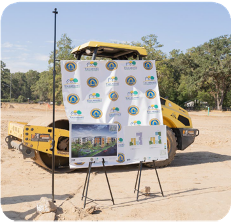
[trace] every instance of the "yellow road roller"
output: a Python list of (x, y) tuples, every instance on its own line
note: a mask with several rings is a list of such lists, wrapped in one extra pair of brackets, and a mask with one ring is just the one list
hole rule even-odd
[[(8, 135), (5, 140), (9, 149), (17, 149), (22, 152), (24, 158), (31, 158), (38, 164), (46, 169), (51, 170), (52, 168), (52, 151), (50, 150), (52, 146), (52, 118), (44, 117), (40, 117), (27, 123), (23, 122), (8, 122)], [(187, 111), (167, 99), (160, 97), (161, 102), (163, 119), (163, 124), (167, 126), (167, 145), (169, 158), (164, 161), (157, 161), (156, 164), (159, 167), (163, 167), (169, 165), (173, 160), (177, 150), (184, 150), (195, 141), (195, 137), (199, 135), (199, 129), (193, 129), (191, 119)], [(77, 60), (81, 60), (81, 56), (91, 56), (94, 61), (96, 57), (105, 58), (116, 60), (126, 60), (132, 58), (141, 60), (148, 55), (144, 47), (140, 47), (120, 44), (108, 43), (91, 41), (75, 48), (72, 52)], [(66, 116), (62, 118), (55, 118), (55, 148), (54, 152), (55, 156), (55, 172), (68, 172), (72, 170), (69, 167), (69, 122)], [(145, 165), (153, 167), (153, 163), (145, 163)]]

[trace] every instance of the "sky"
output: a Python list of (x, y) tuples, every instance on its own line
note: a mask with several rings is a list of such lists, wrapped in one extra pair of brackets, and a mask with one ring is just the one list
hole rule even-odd
[(109, 129), (109, 125), (103, 124), (98, 124), (100, 125), (94, 124), (73, 124), (72, 127), (72, 138), (83, 137), (90, 137), (100, 136), (113, 137), (117, 137), (117, 131), (110, 131)]
[(10, 5), (2, 12), (1, 21), (1, 59), (12, 73), (17, 72), (26, 72), (31, 69), (36, 70), (40, 72), (48, 69), (48, 62), (49, 54), (53, 51), (54, 29), (54, 15), (52, 12), (56, 7), (58, 11), (57, 20), (57, 39), (58, 41), (65, 32), (73, 41), (73, 47), (77, 46), (91, 40), (107, 42), (111, 42), (140, 41), (142, 36), (153, 34), (158, 35), (158, 41), (165, 46), (160, 49), (167, 54), (174, 49), (179, 49), (184, 52), (189, 48), (198, 46), (214, 38), (231, 33), (231, 24), (230, 15), (227, 9), (221, 4), (210, 2), (181, 2), (177, 3), (163, 2), (150, 2), (146, 3), (132, 2), (119, 2), (115, 3), (103, 2), (102, 3), (92, 2), (83, 3), (79, 2), (71, 2), (67, 3), (57, 2), (23, 2), (19, 2)]

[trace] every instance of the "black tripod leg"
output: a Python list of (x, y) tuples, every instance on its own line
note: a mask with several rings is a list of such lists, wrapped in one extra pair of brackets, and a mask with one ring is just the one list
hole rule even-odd
[(92, 162), (90, 162), (89, 167), (88, 175), (87, 184), (85, 197), (84, 204), (84, 209), (86, 205), (86, 200), (87, 196), (89, 183), (90, 175), (91, 170)]
[(104, 163), (105, 163), (104, 158), (103, 158), (102, 162), (105, 173), (106, 178), (108, 185), (110, 193), (112, 200), (114, 206), (114, 201), (112, 193), (109, 182), (108, 177), (106, 171), (106, 169)]
[(155, 169), (157, 177), (159, 184), (162, 196), (164, 197), (164, 196), (161, 185), (158, 174), (155, 164), (155, 160), (153, 160), (153, 165)]
[(138, 179), (139, 174), (140, 164), (139, 165), (137, 175), (135, 184), (134, 193), (135, 193)]
[(140, 166), (139, 179), (138, 184), (137, 197), (137, 202), (138, 200), (139, 193), (140, 183), (141, 177), (142, 165), (142, 161), (140, 161)]
[(82, 196), (81, 200), (83, 200), (84, 194), (85, 189), (88, 176), (89, 169), (90, 165), (90, 164), (89, 162), (89, 166), (87, 170), (86, 177), (83, 190)]

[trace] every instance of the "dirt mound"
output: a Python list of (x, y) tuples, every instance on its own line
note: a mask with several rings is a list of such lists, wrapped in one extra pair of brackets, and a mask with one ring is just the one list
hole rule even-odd
[(15, 108), (12, 104), (6, 103), (1, 103), (1, 108)]

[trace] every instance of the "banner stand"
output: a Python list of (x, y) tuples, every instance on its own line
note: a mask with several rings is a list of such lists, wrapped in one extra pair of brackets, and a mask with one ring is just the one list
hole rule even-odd
[[(87, 203), (87, 204), (94, 201), (97, 201), (87, 197), (89, 183), (90, 176), (92, 164), (93, 163), (95, 162), (89, 162), (89, 164), (86, 176), (84, 187), (81, 200), (83, 200), (83, 197), (85, 197), (84, 202), (84, 209), (86, 205), (86, 200), (87, 198), (92, 201)], [(111, 197), (111, 200), (113, 203), (114, 206), (114, 201), (112, 193), (109, 182), (105, 166), (104, 164), (105, 162), (104, 158), (102, 158), (102, 164), (105, 174), (107, 182)], [(85, 191), (85, 196), (84, 194)]]
[[(142, 193), (141, 195), (146, 195), (138, 190), (140, 189), (140, 186), (141, 174), (143, 161), (140, 161), (138, 170), (135, 184), (134, 192), (134, 194), (136, 190), (137, 192), (137, 200), (138, 202), (139, 193)], [(155, 164), (155, 160), (153, 160), (153, 165), (155, 169), (157, 178), (159, 183), (160, 188), (162, 196), (164, 197), (164, 196), (161, 185), (158, 174)], [(137, 185), (137, 181), (138, 183), (138, 188)], [(139, 182), (138, 180), (139, 178)]]

